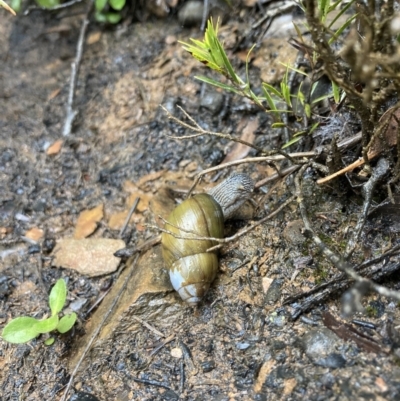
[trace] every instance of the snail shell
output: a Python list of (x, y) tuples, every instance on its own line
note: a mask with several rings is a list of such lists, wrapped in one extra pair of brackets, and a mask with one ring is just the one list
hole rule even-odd
[[(218, 257), (216, 253), (206, 252), (211, 247), (217, 245), (216, 241), (208, 240), (194, 240), (177, 238), (167, 233), (162, 233), (162, 254), (168, 268), (172, 285), (184, 301), (192, 305), (199, 303), (209, 288), (211, 282), (215, 279), (218, 269)], [(197, 236), (222, 238), (224, 233), (224, 215), (221, 207), (210, 194), (199, 194), (183, 202), (174, 209), (167, 220), (170, 224), (165, 224), (165, 229), (179, 235), (189, 236), (193, 234)]]
[[(168, 218), (164, 229), (180, 236), (190, 237), (188, 236), (223, 238), (224, 232), (224, 220), (231, 217), (233, 213), (245, 200), (249, 198), (254, 187), (254, 183), (247, 174), (233, 174), (219, 185), (211, 189), (208, 194), (200, 194), (184, 201), (174, 209)], [(218, 243), (215, 241), (177, 238), (170, 234), (163, 232), (162, 237), (162, 253), (169, 272), (172, 285), (184, 301), (194, 306), (200, 302), (209, 288), (211, 283), (215, 279), (218, 269), (218, 257), (216, 253), (206, 251)]]

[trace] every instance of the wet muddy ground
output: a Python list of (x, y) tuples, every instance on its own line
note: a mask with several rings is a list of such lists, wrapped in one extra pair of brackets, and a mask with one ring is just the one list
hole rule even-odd
[[(91, 238), (123, 239), (131, 248), (158, 234), (147, 226), (156, 224), (172, 208), (174, 196), (189, 188), (197, 172), (218, 164), (236, 151), (227, 140), (208, 136), (176, 141), (167, 136), (192, 133), (168, 118), (159, 105), (163, 104), (173, 115), (183, 118), (179, 104), (205, 129), (234, 135), (245, 130), (255, 144), (270, 149), (281, 145), (281, 139), (270, 127), (272, 119), (236, 95), (224, 93), (196, 81), (193, 76), (205, 73), (203, 66), (183, 51), (179, 41), (201, 36), (198, 30), (182, 28), (174, 16), (106, 29), (95, 24), (90, 24), (77, 86), (75, 107), (79, 113), (70, 136), (62, 137), (71, 64), (74, 59), (82, 15), (65, 10), (55, 14), (38, 11), (17, 19), (2, 13), (0, 29), (1, 68), (0, 75), (0, 233), (2, 237), (0, 269), (0, 328), (14, 317), (25, 315), (40, 318), (49, 313), (47, 299), (50, 288), (60, 276), (68, 280), (68, 308), (77, 311), (79, 320), (73, 330), (57, 337), (54, 346), (44, 346), (43, 337), (18, 346), (0, 340), (1, 400), (59, 400), (85, 347), (95, 334), (95, 341), (78, 369), (69, 395), (89, 393), (101, 400), (309, 400), (396, 399), (400, 394), (400, 371), (397, 353), (400, 317), (397, 303), (372, 293), (362, 301), (367, 313), (357, 315), (358, 324), (340, 320), (341, 297), (321, 301), (296, 320), (290, 319), (297, 303), (282, 305), (288, 296), (309, 290), (339, 274), (301, 232), (302, 224), (295, 201), (238, 241), (225, 245), (221, 251), (220, 271), (203, 303), (195, 310), (182, 302), (171, 287), (158, 244), (145, 252), (135, 265), (134, 257), (122, 262), (116, 272), (96, 277), (53, 265), (55, 242), (75, 236), (80, 213), (101, 206), (101, 217)], [(312, 222), (328, 244), (343, 252), (350, 228), (354, 226), (363, 201), (360, 193), (342, 181), (327, 188), (316, 185), (317, 173), (311, 172), (304, 177), (303, 187)], [(225, 232), (232, 234), (269, 213), (290, 197), (294, 186), (290, 178), (274, 181), (256, 191), (242, 218), (228, 223)], [(383, 253), (398, 242), (398, 222), (376, 216), (369, 219), (352, 261), (356, 264)], [(250, 77), (257, 86), (261, 79), (273, 81), (280, 78), (279, 66), (271, 64), (275, 58), (293, 60), (297, 53), (282, 39), (271, 39), (256, 49)], [(244, 15), (222, 26), (220, 33), (229, 49), (235, 49), (236, 65), (243, 70), (247, 49), (241, 36), (250, 24)], [(274, 167), (263, 163), (242, 165), (231, 170), (248, 172), (256, 182), (275, 172)], [(122, 237), (120, 231), (135, 197), (143, 199)], [(398, 290), (397, 273), (383, 284)], [(222, 178), (221, 174), (207, 176), (205, 187)], [(311, 150), (310, 140), (299, 144), (299, 151)], [(360, 126), (347, 124), (348, 134), (355, 134)], [(385, 264), (398, 264), (398, 256), (387, 257)]]

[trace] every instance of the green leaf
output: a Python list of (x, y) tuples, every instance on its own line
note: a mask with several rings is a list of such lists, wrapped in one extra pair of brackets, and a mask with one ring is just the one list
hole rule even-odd
[(33, 318), (29, 317), (19, 317), (12, 320), (7, 324), (3, 330), (2, 334), (2, 338), (10, 343), (14, 343), (18, 344), (27, 342), (37, 337), (40, 333), (36, 329), (37, 320)]
[[(12, 9), (16, 12), (19, 12), (21, 8), (22, 0), (11, 0), (10, 5)], [(2, 1), (1, 2), (2, 4)]]
[(286, 68), (296, 72), (300, 74), (306, 76), (304, 77), (308, 77), (308, 74), (303, 71), (299, 69), (295, 68), (292, 66), (286, 63), (280, 62), (279, 62), (281, 65), (286, 67)]
[(49, 346), (53, 344), (55, 340), (54, 337), (49, 337), (51, 338), (46, 339), (44, 342), (45, 345)]
[(287, 105), (291, 107), (290, 90), (290, 89), (286, 82), (284, 81), (282, 81), (281, 84), (281, 91), (284, 99)]
[(105, 14), (104, 14), (101, 12), (95, 12), (95, 18), (97, 22), (103, 23), (107, 22), (107, 18), (106, 18)]
[(53, 316), (57, 314), (61, 311), (64, 306), (66, 299), (67, 291), (66, 284), (64, 280), (65, 279), (59, 279), (53, 287), (50, 293), (49, 298), (49, 305)]
[(65, 333), (71, 329), (75, 323), (77, 319), (77, 316), (75, 312), (73, 312), (73, 313), (63, 316), (59, 322), (57, 329), (61, 334)]
[(119, 23), (121, 19), (121, 15), (118, 13), (114, 13), (110, 12), (105, 14), (108, 23), (109, 22), (111, 24), (115, 24)]
[(329, 44), (331, 44), (337, 40), (337, 39), (340, 35), (351, 23), (358, 15), (359, 14), (356, 14), (348, 19), (334, 34), (328, 41)]
[(315, 122), (317, 123), (314, 123), (308, 133), (309, 135), (313, 133), (311, 132), (314, 132), (315, 129), (319, 126), (319, 122)]
[(118, 10), (118, 11), (122, 10), (122, 9), (125, 5), (126, 1), (124, 0), (109, 0), (109, 3), (114, 10)]
[(307, 117), (308, 118), (312, 117), (311, 116), (311, 105), (307, 103), (304, 106), (304, 110)]
[(328, 14), (329, 13), (335, 10), (337, 7), (343, 0), (337, 0), (336, 2), (329, 6), (328, 10)]
[(195, 76), (195, 79), (197, 79), (201, 81), (212, 85), (225, 90), (233, 92), (239, 94), (241, 94), (241, 91), (240, 91), (236, 88), (233, 86), (226, 84), (220, 82), (210, 78), (203, 76)]
[[(348, 2), (340, 11), (330, 23), (327, 28), (331, 28), (334, 24), (351, 6), (354, 2), (356, 0), (352, 0)], [(331, 6), (333, 7), (334, 5), (336, 9), (336, 5), (342, 1), (340, 0), (339, 0)]]
[(277, 121), (281, 120), (280, 119), (280, 115), (278, 111), (274, 100), (271, 95), (269, 91), (269, 87), (273, 88), (271, 86), (264, 83), (263, 82), (262, 87), (263, 91), (267, 102)]
[(284, 145), (283, 145), (281, 149), (284, 149), (294, 144), (295, 143), (297, 143), (301, 138), (301, 136), (297, 136), (299, 137), (295, 137), (290, 140)]
[(60, 0), (36, 0), (37, 4), (42, 7), (47, 8), (52, 8), (60, 4)]
[(106, 5), (108, 0), (95, 0), (95, 10), (98, 12), (102, 11), (104, 9)]
[(337, 105), (340, 101), (340, 88), (335, 82), (331, 81), (332, 85), (332, 88), (334, 100)]
[(46, 319), (38, 321), (37, 322), (35, 326), (35, 330), (40, 333), (42, 334), (44, 333), (48, 333), (56, 329), (58, 325), (59, 321), (59, 318), (57, 314)]

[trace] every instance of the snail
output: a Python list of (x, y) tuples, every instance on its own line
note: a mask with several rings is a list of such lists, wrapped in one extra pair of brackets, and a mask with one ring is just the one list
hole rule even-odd
[[(164, 229), (180, 236), (191, 236), (223, 238), (224, 234), (224, 221), (232, 216), (237, 209), (249, 198), (254, 188), (254, 184), (251, 178), (245, 174), (235, 173), (206, 193), (196, 195), (184, 201), (173, 210), (169, 216)], [(216, 252), (205, 252), (210, 248), (217, 245), (216, 241), (177, 238), (168, 233), (162, 232), (162, 252), (164, 260), (168, 269), (172, 285), (184, 301), (193, 306), (197, 305), (202, 299), (209, 288), (211, 283), (215, 279), (218, 269), (218, 257)]]

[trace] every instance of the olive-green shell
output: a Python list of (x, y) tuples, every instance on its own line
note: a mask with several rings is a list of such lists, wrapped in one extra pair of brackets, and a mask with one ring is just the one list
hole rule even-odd
[[(180, 235), (185, 236), (195, 235), (203, 237), (208, 237), (223, 238), (224, 232), (224, 218), (222, 210), (219, 204), (215, 201), (213, 197), (207, 194), (198, 194), (191, 198), (184, 201), (174, 209), (167, 219), (170, 224), (165, 224), (165, 229)], [(174, 262), (183, 257), (204, 253), (208, 249), (216, 245), (216, 241), (206, 240), (200, 240), (178, 239), (167, 233), (162, 233), (162, 249), (163, 257), (168, 268), (171, 269)], [(184, 232), (178, 228), (191, 232)]]

